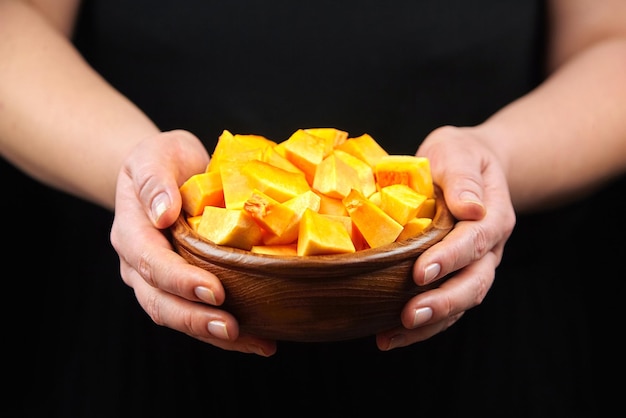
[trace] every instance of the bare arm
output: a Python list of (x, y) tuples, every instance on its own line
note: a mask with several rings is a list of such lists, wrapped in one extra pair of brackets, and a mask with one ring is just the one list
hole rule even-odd
[(143, 113), (99, 76), (81, 57), (69, 40), (79, 0), (52, 1), (48, 0), (26, 1), (0, 0), (0, 151), (3, 157), (42, 182), (109, 208), (113, 208), (117, 176), (123, 159), (139, 140), (159, 132), (157, 128)]
[(553, 0), (551, 10), (551, 31), (549, 53), (550, 77), (539, 88), (506, 107), (475, 129), (481, 139), (497, 154), (505, 169), (513, 202), (518, 211), (539, 209), (545, 204), (579, 196), (601, 183), (626, 171), (626, 3), (622, 0)]

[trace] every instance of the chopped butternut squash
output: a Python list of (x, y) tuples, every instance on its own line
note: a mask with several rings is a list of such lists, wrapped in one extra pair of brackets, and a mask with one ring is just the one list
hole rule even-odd
[(359, 192), (353, 189), (343, 200), (350, 217), (371, 248), (379, 247), (394, 242), (402, 231), (404, 227), (381, 209), (370, 201)]
[(189, 178), (181, 185), (179, 189), (182, 199), (183, 209), (188, 215), (192, 216), (201, 215), (205, 206), (224, 206), (224, 196), (220, 172), (206, 172), (194, 175)]
[(315, 136), (308, 133), (304, 129), (300, 129), (295, 132), (286, 140), (281, 145), (285, 152), (285, 157), (296, 166), (303, 171), (309, 184), (312, 184), (316, 169), (318, 165), (324, 158), (327, 154), (328, 150), (327, 142), (321, 141)]
[(284, 245), (261, 245), (251, 246), (253, 247), (249, 250), (254, 253), (261, 254), (277, 256), (297, 256), (297, 244), (286, 244)]
[(376, 164), (374, 170), (377, 183), (379, 187), (383, 187), (394, 184), (404, 184), (425, 195), (429, 198), (434, 197), (434, 188), (430, 168), (430, 164), (428, 158), (406, 155), (388, 155), (380, 159)]
[(399, 241), (405, 240), (419, 235), (423, 233), (432, 223), (432, 218), (416, 218), (418, 217), (412, 219), (404, 225), (404, 227), (397, 239)]
[(260, 245), (262, 242), (262, 230), (255, 221), (246, 211), (229, 209), (210, 206), (206, 206), (203, 211), (202, 218), (198, 224), (197, 233), (201, 236), (217, 244), (246, 250), (250, 250), (255, 245)]
[(319, 195), (310, 190), (309, 190), (285, 202), (283, 205), (292, 211), (295, 216), (291, 218), (290, 222), (281, 234), (265, 234), (263, 237), (263, 241), (265, 245), (276, 245), (294, 243), (298, 240), (299, 224), (306, 209), (310, 209), (317, 212), (319, 211), (321, 199)]
[(282, 235), (285, 230), (296, 217), (296, 213), (292, 209), (273, 199), (269, 196), (255, 189), (244, 204), (243, 208), (266, 232), (276, 235)]
[(300, 226), (299, 237), (297, 245), (297, 254), (300, 256), (330, 254), (351, 253), (356, 251), (356, 250), (347, 230), (341, 222), (330, 219), (310, 209), (306, 209), (300, 222)]
[(403, 184), (394, 184), (380, 189), (381, 199), (380, 208), (388, 214), (401, 225), (405, 225), (411, 219), (415, 218), (420, 208), (428, 197), (417, 192), (408, 186)]
[(365, 162), (372, 167), (374, 167), (382, 157), (389, 155), (376, 141), (373, 137), (368, 134), (364, 134), (357, 137), (349, 138), (343, 143), (337, 146), (336, 148), (346, 152)]
[(277, 143), (261, 135), (232, 133), (225, 129), (220, 136), (205, 172), (191, 176), (179, 188), (182, 200), (182, 209), (191, 228), (201, 236), (217, 244), (268, 255), (283, 256), (301, 256), (348, 253), (381, 246), (416, 236), (427, 230), (435, 215), (436, 203), (429, 161), (422, 157), (390, 155), (368, 134), (350, 138), (348, 132), (333, 128), (309, 128), (297, 130), (284, 141)]
[(338, 157), (333, 152), (318, 164), (316, 169), (312, 186), (314, 190), (333, 198), (341, 199), (346, 196), (354, 188), (361, 190), (357, 171)]
[(348, 132), (334, 128), (309, 128), (303, 130), (310, 134), (328, 141), (331, 146), (331, 151), (339, 145), (343, 143), (348, 137)]
[(248, 180), (249, 187), (256, 188), (279, 202), (283, 202), (311, 189), (303, 174), (293, 173), (259, 160), (254, 160), (248, 162), (241, 166), (241, 174), (245, 176)]

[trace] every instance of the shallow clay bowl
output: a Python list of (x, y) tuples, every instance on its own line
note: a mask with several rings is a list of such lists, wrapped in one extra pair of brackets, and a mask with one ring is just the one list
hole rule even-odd
[(455, 222), (439, 192), (436, 201), (436, 213), (430, 228), (423, 234), (408, 240), (373, 249), (369, 249), (350, 254), (315, 256), (280, 256), (257, 254), (242, 250), (216, 245), (196, 234), (181, 215), (171, 229), (173, 244), (177, 252), (189, 262), (216, 274), (222, 282), (226, 292), (226, 300), (223, 307), (238, 319), (241, 332), (276, 340), (304, 342), (323, 342), (345, 340), (368, 336), (401, 325), (400, 312), (407, 301), (415, 295), (439, 284), (417, 287), (412, 280), (412, 268), (416, 258), (428, 248), (443, 238), (452, 228)]

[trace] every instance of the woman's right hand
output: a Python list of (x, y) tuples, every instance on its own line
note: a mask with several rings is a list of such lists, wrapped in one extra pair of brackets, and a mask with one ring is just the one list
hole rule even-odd
[(231, 314), (218, 308), (225, 301), (225, 292), (219, 279), (209, 272), (188, 263), (174, 251), (165, 233), (178, 217), (181, 209), (180, 185), (192, 175), (204, 171), (209, 161), (209, 155), (200, 141), (192, 134), (186, 131), (178, 130), (158, 134), (139, 143), (125, 160), (119, 174), (117, 183), (114, 220), (111, 232), (111, 242), (120, 258), (120, 271), (124, 282), (133, 289), (138, 302), (155, 323), (184, 333), (199, 340), (224, 349), (269, 356), (276, 352), (276, 342), (240, 334), (238, 322)]

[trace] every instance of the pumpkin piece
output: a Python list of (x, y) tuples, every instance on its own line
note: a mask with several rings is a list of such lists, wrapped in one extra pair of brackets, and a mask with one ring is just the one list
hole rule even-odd
[(299, 226), (303, 213), (307, 208), (316, 212), (319, 210), (321, 200), (320, 196), (311, 190), (309, 190), (283, 203), (284, 206), (290, 209), (294, 212), (295, 216), (282, 233), (278, 235), (274, 234), (265, 234), (263, 237), (263, 243), (266, 245), (279, 245), (293, 243), (297, 242), (299, 231)]
[(419, 235), (423, 233), (432, 223), (432, 218), (416, 218), (418, 217), (412, 219), (404, 225), (404, 228), (400, 235), (398, 236), (397, 241), (402, 241)]
[(296, 216), (293, 210), (263, 193), (255, 189), (242, 208), (266, 231), (272, 234), (280, 236), (285, 230)]
[(246, 211), (223, 208), (211, 206), (205, 206), (202, 217), (198, 225), (197, 233), (201, 236), (217, 244), (245, 250), (250, 250), (254, 245), (258, 245), (262, 243), (262, 230), (256, 222)]
[(347, 211), (341, 199), (338, 199), (327, 196), (314, 190), (319, 197), (321, 198), (320, 202), (320, 206), (318, 212), (322, 214), (339, 215), (348, 215)]
[(211, 155), (211, 159), (208, 164), (206, 170), (208, 172), (219, 171), (220, 160), (227, 151), (228, 146), (227, 142), (229, 143), (233, 141), (233, 134), (228, 130), (224, 130), (220, 135)]
[(317, 137), (327, 140), (330, 147), (328, 154), (336, 147), (344, 142), (348, 137), (348, 132), (334, 128), (309, 128), (305, 130), (306, 132)]
[(285, 157), (301, 170), (305, 175), (306, 179), (309, 184), (313, 183), (316, 168), (322, 161), (326, 155), (327, 149), (326, 145), (323, 141), (301, 129), (295, 132), (280, 146), (284, 148), (285, 153)]
[(358, 177), (356, 170), (338, 158), (334, 153), (323, 159), (316, 169), (312, 187), (315, 190), (330, 197), (341, 199), (346, 196), (354, 188), (361, 190)]
[(202, 218), (202, 217), (201, 213), (200, 215), (192, 216), (187, 217), (186, 220), (189, 225), (191, 228), (193, 230), (197, 232), (197, 230), (199, 223)]
[(429, 198), (425, 200), (425, 201), (418, 211), (418, 212), (415, 217), (422, 218), (428, 218), (433, 219), (435, 215), (436, 211), (436, 203), (435, 198)]
[(373, 170), (371, 166), (363, 161), (344, 151), (338, 149), (333, 151), (336, 157), (346, 163), (356, 171), (358, 179), (359, 189), (365, 197), (371, 196), (377, 189)]
[(358, 251), (369, 248), (369, 246), (358, 229), (354, 224), (350, 216), (346, 215), (337, 215), (321, 214), (328, 218), (339, 222), (343, 224), (349, 235), (355, 247), (356, 251)]
[(306, 180), (304, 174), (293, 173), (259, 160), (253, 160), (244, 164), (241, 168), (241, 174), (247, 178), (249, 186), (262, 192), (281, 203), (307, 191), (310, 190), (309, 184)]
[(425, 157), (421, 157), (405, 155), (389, 155), (380, 159), (374, 168), (374, 172), (377, 184), (380, 188), (395, 184), (404, 184), (429, 198), (434, 197), (434, 189), (430, 167), (430, 161)]
[(403, 184), (395, 184), (380, 188), (381, 200), (380, 208), (403, 226), (410, 220), (415, 218), (420, 208), (427, 198), (426, 196), (417, 192), (408, 186)]
[(302, 174), (304, 173), (286, 158), (277, 151), (276, 147), (267, 147), (264, 151), (262, 156), (261, 156), (260, 160), (265, 162), (273, 166), (283, 169), (287, 171)]
[(276, 145), (276, 143), (260, 135), (246, 134), (238, 134), (234, 135), (225, 129), (220, 136), (208, 165), (206, 171), (219, 171), (219, 167), (222, 161), (247, 161), (255, 159), (261, 159), (263, 155), (264, 150), (268, 148)]
[(264, 136), (256, 134), (234, 134), (233, 136), (235, 141), (244, 149), (249, 149), (262, 147), (269, 146), (274, 146), (278, 144), (275, 141), (271, 140)]
[(377, 206), (381, 207), (381, 195), (380, 191), (377, 191), (371, 195), (368, 199)]
[(335, 148), (344, 151), (365, 162), (373, 168), (382, 157), (389, 155), (376, 141), (375, 139), (368, 134), (364, 134), (358, 137), (350, 138)]
[(347, 231), (342, 223), (334, 220), (329, 219), (310, 209), (306, 209), (300, 222), (299, 232), (299, 236), (297, 244), (297, 255), (302, 256), (331, 254), (352, 253), (356, 251), (353, 243)]
[(394, 242), (402, 231), (404, 227), (356, 190), (353, 189), (348, 196), (342, 200), (353, 222), (359, 230), (370, 247), (375, 248)]
[(274, 152), (275, 151), (280, 155), (285, 158), (287, 158), (287, 154), (285, 148), (285, 146), (286, 140), (279, 143), (275, 146), (273, 148)]
[(285, 245), (260, 245), (252, 246), (251, 251), (252, 253), (269, 255), (280, 256), (297, 256), (297, 244), (287, 244)]
[(182, 208), (188, 215), (192, 216), (201, 215), (205, 206), (209, 205), (214, 206), (224, 206), (224, 196), (220, 172), (205, 172), (193, 175), (186, 180), (179, 188), (182, 200)]
[(224, 197), (225, 207), (231, 209), (242, 209), (245, 202), (249, 197), (254, 189), (254, 187), (251, 183), (249, 177), (242, 172), (243, 167), (249, 162), (233, 161), (223, 161), (220, 165), (219, 170), (221, 177)]

